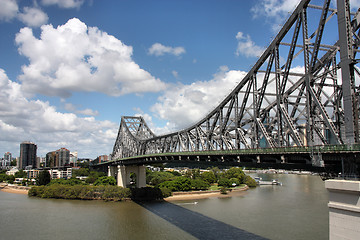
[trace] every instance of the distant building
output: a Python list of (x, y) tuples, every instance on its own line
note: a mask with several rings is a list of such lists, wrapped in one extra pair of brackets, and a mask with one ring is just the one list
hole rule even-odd
[(9, 169), (11, 164), (12, 158), (12, 154), (9, 152), (8, 152), (4, 154), (4, 158), (0, 159), (0, 168), (5, 169)]
[(36, 157), (37, 151), (37, 145), (31, 142), (22, 142), (20, 145), (20, 154), (19, 165), (19, 169), (32, 168), (36, 168), (37, 166), (37, 155)]
[(65, 170), (61, 170), (53, 169), (49, 170), (49, 172), (52, 180), (53, 179), (70, 179), (72, 176), (72, 168), (68, 168)]
[(6, 172), (7, 175), (16, 175), (14, 174), (20, 170), (16, 167), (11, 168), (9, 171)]
[(108, 162), (109, 160), (109, 156), (107, 155), (100, 155), (102, 156), (98, 156), (93, 162), (92, 160), (92, 164), (97, 164), (105, 162)]
[(45, 167), (49, 167), (52, 168), (56, 166), (56, 151), (52, 151), (54, 152), (49, 152), (47, 153), (45, 159), (46, 157), (45, 163)]
[(61, 148), (55, 151), (51, 152), (50, 152), (46, 154), (46, 159), (45, 161), (46, 167), (50, 167), (51, 168), (56, 167), (60, 167), (69, 166), (70, 164), (70, 152), (68, 149), (64, 148)]
[(56, 151), (57, 157), (58, 155), (58, 159), (59, 165), (57, 165), (61, 167), (64, 166), (69, 166), (70, 160), (70, 151), (68, 149), (64, 148), (60, 148), (60, 149)]
[(76, 166), (78, 158), (78, 152), (70, 152), (70, 165), (75, 166)]

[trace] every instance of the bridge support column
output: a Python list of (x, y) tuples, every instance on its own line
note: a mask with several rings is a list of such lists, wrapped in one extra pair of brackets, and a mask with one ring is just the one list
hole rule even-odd
[(126, 180), (126, 168), (127, 167), (123, 166), (118, 165), (117, 168), (117, 185), (123, 187), (127, 187), (128, 183), (129, 184)]
[(329, 240), (338, 239), (358, 239), (360, 235), (360, 181), (334, 180), (328, 180), (324, 183), (329, 193), (329, 201), (328, 205), (329, 209)]
[(117, 176), (117, 185), (122, 187), (126, 187), (131, 184), (130, 183), (130, 174), (133, 173), (136, 175), (136, 187), (139, 188), (146, 187), (146, 167), (144, 166), (122, 166), (118, 165), (117, 168), (118, 171)]
[(108, 166), (108, 176), (112, 176), (112, 177), (116, 178), (116, 166)]

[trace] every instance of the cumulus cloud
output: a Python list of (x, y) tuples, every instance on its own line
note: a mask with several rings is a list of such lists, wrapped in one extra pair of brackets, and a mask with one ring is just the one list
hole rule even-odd
[(41, 3), (45, 5), (56, 5), (61, 8), (78, 8), (86, 1), (84, 0), (42, 0)]
[(0, 3), (0, 21), (9, 21), (16, 17), (19, 9), (16, 0), (1, 0)]
[(48, 19), (48, 18), (47, 14), (40, 9), (39, 8), (25, 7), (24, 6), (23, 12), (18, 15), (19, 20), (29, 27), (38, 27), (42, 25), (47, 23)]
[(175, 55), (176, 56), (181, 56), (179, 55), (186, 53), (185, 48), (181, 47), (175, 47), (165, 46), (159, 43), (155, 43), (149, 48), (148, 52), (150, 55), (161, 56), (167, 54)]
[(238, 45), (235, 53), (236, 53), (237, 56), (242, 55), (246, 56), (247, 57), (259, 57), (265, 49), (259, 46), (258, 46), (252, 41), (250, 36), (245, 34), (241, 32), (238, 32), (236, 36), (236, 38), (238, 41)]
[(251, 9), (254, 18), (263, 17), (264, 17), (269, 20), (269, 24), (271, 24), (273, 32), (277, 32), (280, 28), (280, 24), (283, 24), (285, 20), (286, 20), (290, 13), (292, 13), (300, 1), (298, 0), (261, 0), (256, 2), (256, 3)]
[(184, 85), (182, 84), (176, 85), (169, 89), (159, 98), (157, 103), (152, 106), (151, 110), (158, 118), (169, 121), (166, 128), (172, 130), (176, 130), (190, 126), (204, 117), (220, 103), (233, 89), (236, 85), (246, 74), (246, 72), (230, 70), (225, 66), (222, 66), (216, 74), (214, 74), (213, 79), (206, 81), (201, 81), (195, 82), (189, 85)]
[(66, 147), (73, 151), (81, 149), (80, 156), (95, 157), (102, 154), (110, 154), (117, 135), (117, 124), (109, 121), (98, 121), (93, 117), (79, 117), (73, 113), (61, 113), (53, 106), (46, 102), (38, 100), (31, 100), (25, 97), (22, 91), (22, 86), (18, 83), (9, 80), (4, 70), (0, 69), (0, 142), (1, 149), (4, 147), (3, 151), (9, 151), (9, 149), (18, 149), (21, 142), (25, 140), (31, 140), (38, 144), (39, 156), (44, 156), (48, 151), (52, 151), (62, 147)]
[(155, 78), (148, 72), (140, 68), (132, 59), (133, 48), (124, 44), (116, 38), (102, 31), (95, 27), (89, 27), (78, 19), (74, 17), (65, 24), (55, 28), (51, 25), (42, 25), (40, 38), (36, 38), (30, 28), (22, 28), (15, 38), (19, 53), (23, 55), (29, 59), (29, 64), (21, 67), (23, 72), (19, 77), (24, 91), (34, 94), (38, 93), (50, 96), (54, 96), (69, 97), (73, 91), (100, 92), (112, 96), (117, 96), (132, 93), (157, 92), (166, 89), (166, 84), (159, 79)]
[(78, 114), (90, 116), (96, 116), (100, 113), (98, 111), (90, 109), (86, 108), (88, 109), (79, 110), (76, 106), (71, 103), (65, 103), (64, 107), (65, 109), (65, 110)]

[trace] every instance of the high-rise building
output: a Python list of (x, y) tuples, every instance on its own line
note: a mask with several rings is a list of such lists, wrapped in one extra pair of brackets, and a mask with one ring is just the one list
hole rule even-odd
[(55, 151), (47, 153), (46, 156), (46, 167), (61, 167), (68, 166), (70, 163), (70, 152), (69, 150), (65, 148), (62, 148)]
[(9, 152), (8, 152), (4, 154), (4, 158), (1, 160), (1, 164), (0, 165), (2, 168), (6, 168), (10, 166), (11, 164), (12, 158), (12, 154)]
[(65, 148), (62, 148), (58, 150), (57, 149), (56, 153), (58, 156), (59, 166), (64, 166), (69, 165), (70, 161), (70, 152), (69, 150)]
[(56, 159), (57, 161), (56, 155), (56, 151), (51, 151), (53, 152), (48, 152), (46, 155), (46, 161), (45, 166), (48, 167), (52, 168), (57, 166)]
[(22, 142), (20, 145), (20, 152), (19, 167), (20, 169), (24, 169), (27, 167), (36, 168), (37, 164), (36, 162), (37, 158), (36, 154), (37, 152), (37, 145), (31, 142), (29, 142), (25, 141), (27, 142)]

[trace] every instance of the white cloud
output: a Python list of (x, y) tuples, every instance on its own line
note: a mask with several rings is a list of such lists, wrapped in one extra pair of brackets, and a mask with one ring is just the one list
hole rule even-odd
[(218, 73), (214, 74), (213, 80), (205, 81), (201, 81), (195, 82), (189, 85), (185, 85), (179, 84), (169, 89), (159, 98), (157, 103), (152, 106), (151, 110), (158, 118), (169, 121), (165, 129), (174, 130), (179, 130), (177, 129), (188, 127), (197, 122), (217, 106), (233, 89), (240, 80), (244, 77), (246, 73), (241, 71), (229, 70), (226, 66), (222, 66)]
[(48, 19), (48, 18), (47, 14), (40, 9), (39, 8), (25, 7), (24, 6), (23, 13), (19, 13), (18, 16), (19, 20), (29, 27), (38, 27), (42, 25), (47, 23)]
[(66, 103), (65, 106), (64, 106), (66, 110), (74, 113), (83, 115), (92, 116), (96, 116), (100, 113), (98, 111), (90, 109), (89, 108), (81, 110), (77, 109), (77, 107), (70, 103)]
[(113, 96), (117, 96), (132, 93), (155, 92), (166, 89), (166, 84), (159, 79), (155, 78), (148, 72), (142, 69), (132, 59), (132, 47), (124, 44), (119, 40), (113, 36), (109, 35), (95, 27), (88, 27), (77, 18), (72, 18), (65, 24), (55, 28), (51, 25), (43, 25), (41, 28), (41, 34), (39, 39), (35, 37), (30, 28), (22, 28), (16, 36), (16, 42), (19, 47), (19, 52), (29, 59), (29, 64), (22, 66), (23, 74), (18, 77), (22, 83), (24, 91), (34, 94), (38, 93), (50, 96), (54, 96), (69, 97), (73, 91), (100, 92)]
[(280, 28), (280, 24), (283, 24), (284, 22), (293, 11), (296, 7), (300, 1), (298, 0), (259, 0), (261, 1), (257, 1), (255, 5), (251, 8), (251, 12), (255, 15), (252, 16), (256, 18), (260, 17), (264, 17), (270, 21), (266, 24), (271, 24), (273, 32), (277, 32)]
[(176, 56), (181, 56), (179, 55), (186, 53), (185, 48), (181, 47), (173, 47), (165, 46), (159, 43), (155, 43), (149, 48), (148, 52), (150, 55), (161, 56), (167, 54), (175, 55)]
[(16, 1), (17, 0), (1, 0), (0, 3), (0, 21), (4, 20), (5, 21), (9, 21), (16, 17), (18, 12), (18, 5)]
[(241, 55), (245, 55), (247, 57), (259, 57), (262, 53), (264, 50), (265, 49), (261, 47), (256, 45), (251, 39), (252, 38), (248, 35), (244, 35), (244, 33), (240, 32), (238, 32), (236, 36), (236, 38), (238, 41), (238, 45), (236, 50), (236, 54), (237, 56)]
[(61, 8), (78, 8), (86, 1), (84, 0), (41, 0), (42, 4), (47, 5), (56, 5)]
[(94, 158), (99, 155), (111, 153), (113, 144), (116, 138), (118, 125), (109, 121), (98, 121), (91, 117), (79, 117), (72, 113), (62, 113), (56, 110), (56, 108), (48, 103), (38, 100), (30, 100), (25, 97), (22, 91), (22, 85), (9, 80), (4, 70), (0, 69), (0, 148), (3, 152), (11, 150), (14, 154), (18, 153), (19, 145), (23, 140), (30, 140), (35, 142), (38, 146), (38, 156), (44, 156), (48, 151), (52, 151), (62, 147), (66, 147), (72, 151), (78, 150), (80, 156)]
[(95, 110), (95, 111), (91, 109), (85, 109), (81, 110), (77, 109), (77, 107), (71, 103), (65, 103), (64, 107), (65, 109), (65, 110), (78, 114), (90, 116), (96, 116), (100, 113), (99, 112)]

